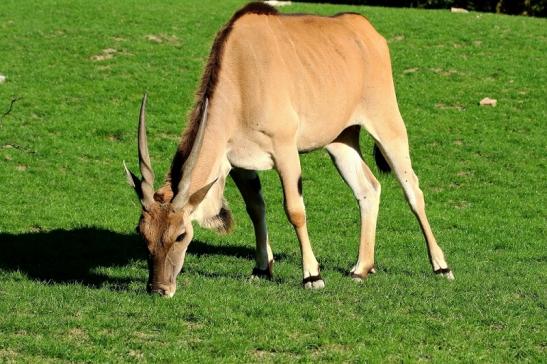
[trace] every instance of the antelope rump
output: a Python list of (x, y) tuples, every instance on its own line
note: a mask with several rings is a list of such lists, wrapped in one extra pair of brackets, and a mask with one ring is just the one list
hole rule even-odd
[(154, 192), (154, 175), (148, 151), (145, 118), (146, 94), (142, 100), (138, 128), (138, 150), (141, 180), (125, 167), (129, 184), (135, 189), (143, 208), (137, 230), (147, 243), (149, 272), (148, 291), (171, 297), (176, 292), (176, 278), (183, 266), (186, 251), (193, 237), (192, 221), (224, 233), (230, 231), (233, 219), (223, 196), (226, 179), (229, 174), (242, 194), (256, 234), (256, 264), (252, 274), (259, 277), (272, 277), (274, 262), (265, 219), (265, 207), (257, 170), (276, 169), (283, 189), (285, 212), (296, 233), (301, 246), (303, 282), (304, 288), (323, 288), (324, 284), (307, 232), (299, 153), (325, 148), (343, 179), (352, 190), (360, 208), (361, 232), (357, 261), (349, 273), (354, 280), (361, 280), (374, 271), (375, 232), (381, 191), (379, 183), (361, 157), (359, 146), (359, 131), (364, 128), (375, 140), (375, 158), (380, 167), (393, 170), (404, 191), (405, 196), (423, 231), (433, 272), (449, 279), (454, 278), (436, 241), (426, 216), (424, 198), (411, 164), (407, 133), (397, 105), (388, 47), (385, 40), (362, 15), (354, 13), (342, 13), (328, 17), (304, 14), (286, 15), (263, 3), (250, 3), (235, 14), (216, 36), (197, 94), (195, 105), (163, 186)]

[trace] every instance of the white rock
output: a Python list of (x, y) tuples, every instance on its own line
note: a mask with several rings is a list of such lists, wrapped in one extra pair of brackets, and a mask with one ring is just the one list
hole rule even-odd
[(291, 1), (280, 1), (272, 0), (268, 0), (263, 2), (265, 3), (272, 6), (284, 6), (291, 5)]
[(5, 75), (1, 74), (0, 75), (0, 84), (5, 82), (7, 78)]
[(468, 13), (469, 11), (465, 9), (461, 8), (453, 7), (449, 10), (453, 13)]
[(488, 97), (481, 99), (479, 103), (482, 106), (491, 106), (495, 107), (497, 105), (497, 101), (496, 99), (492, 99)]

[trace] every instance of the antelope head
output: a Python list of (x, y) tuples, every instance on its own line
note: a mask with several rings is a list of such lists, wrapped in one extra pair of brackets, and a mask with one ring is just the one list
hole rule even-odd
[(140, 171), (142, 176), (141, 180), (124, 165), (128, 182), (134, 189), (140, 201), (142, 209), (137, 231), (143, 238), (149, 251), (148, 260), (149, 276), (146, 290), (150, 293), (158, 293), (162, 296), (171, 297), (176, 293), (176, 279), (183, 266), (186, 251), (193, 237), (193, 230), (190, 217), (216, 180), (199, 189), (191, 194), (189, 192), (191, 171), (197, 159), (202, 142), (207, 113), (207, 99), (204, 104), (203, 116), (200, 127), (189, 156), (184, 165), (181, 180), (178, 184), (177, 193), (171, 200), (166, 200), (159, 198), (154, 199), (154, 175), (150, 159), (147, 142), (145, 112), (147, 95), (145, 94), (142, 100), (139, 119), (138, 132), (138, 152)]

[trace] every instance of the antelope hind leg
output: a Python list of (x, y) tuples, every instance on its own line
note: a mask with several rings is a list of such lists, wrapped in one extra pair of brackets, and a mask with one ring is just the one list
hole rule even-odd
[[(407, 133), (400, 115), (393, 115), (391, 120), (384, 120), (384, 125), (392, 125), (391, 134), (385, 136), (380, 132), (377, 136), (377, 143), (383, 154), (396, 175), (397, 178), (404, 191), (406, 199), (411, 209), (418, 221), (426, 241), (429, 259), (434, 273), (444, 277), (450, 280), (454, 280), (454, 275), (448, 266), (443, 253), (434, 236), (427, 217), (425, 209), (425, 201), (423, 193), (420, 188), (418, 178), (414, 172), (412, 167), (410, 158)], [(394, 129), (398, 130), (398, 133), (393, 134)]]
[(368, 167), (362, 159), (359, 148), (359, 135), (360, 127), (354, 126), (343, 131), (337, 139), (326, 147), (337, 169), (345, 182), (351, 189), (359, 205), (361, 224), (361, 232), (357, 263), (352, 268), (350, 274), (353, 279), (357, 281), (361, 281), (368, 276), (369, 273), (375, 273), (374, 266), (374, 257), (376, 226), (381, 192), (381, 186)]

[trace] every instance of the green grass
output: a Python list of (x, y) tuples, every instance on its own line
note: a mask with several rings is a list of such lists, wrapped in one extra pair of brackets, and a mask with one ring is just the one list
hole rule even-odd
[[(547, 23), (542, 19), (471, 13), (318, 5), (292, 5), (282, 11), (330, 14), (347, 9), (364, 13), (390, 42), (400, 107), (408, 128), (414, 165), (427, 199), (430, 222), (457, 278), (453, 283), (432, 276), (422, 236), (393, 176), (379, 176), (383, 189), (377, 236), (377, 274), (359, 285), (346, 276), (356, 257), (359, 219), (357, 205), (324, 151), (302, 155), (304, 190), (311, 238), (327, 287), (316, 293), (300, 289), (300, 256), (297, 240), (283, 213), (281, 189), (275, 172), (262, 173), (272, 245), (277, 262), (273, 282), (248, 282), (254, 256), (254, 236), (242, 202), (231, 181), (226, 190), (238, 226), (233, 234), (224, 237), (197, 228), (175, 298), (167, 301), (145, 294), (147, 274), (143, 244), (134, 233), (140, 207), (123, 174), (122, 160), (136, 166), (136, 120), (142, 91), (149, 91), (149, 143), (156, 175), (161, 176), (167, 170), (215, 32), (242, 3), (238, 1), (89, 2), (27, 1), (3, 0), (0, 13), (0, 73), (9, 77), (0, 87), (0, 113), (7, 109), (13, 96), (21, 98), (0, 122), (0, 362), (240, 361), (247, 362), (339, 361), (350, 362), (452, 361), (481, 362), (546, 361), (546, 175)], [(366, 161), (372, 166), (370, 137), (361, 137)], [(498, 99), (498, 107), (478, 107), (479, 100), (487, 96)], [(95, 60), (110, 48), (115, 49), (111, 59)]]

